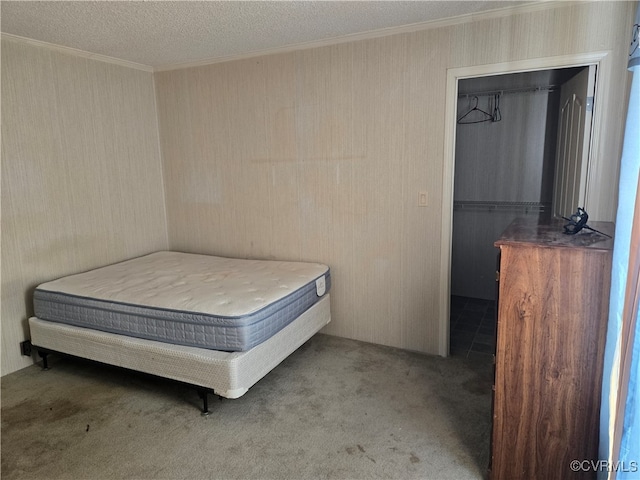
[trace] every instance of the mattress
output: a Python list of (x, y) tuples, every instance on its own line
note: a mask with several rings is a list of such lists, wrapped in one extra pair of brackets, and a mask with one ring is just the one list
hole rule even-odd
[(327, 294), (295, 320), (266, 341), (246, 352), (226, 352), (164, 343), (47, 321), (32, 317), (29, 321), (32, 342), (35, 347), (58, 352), (147, 373), (211, 389), (217, 394), (227, 398), (239, 398), (252, 386), (303, 344), (330, 321), (330, 295)]
[(34, 290), (34, 315), (40, 319), (139, 338), (180, 345), (226, 351), (246, 351), (263, 342), (281, 330), (326, 295), (330, 288), (330, 271), (326, 265), (314, 263), (235, 259), (213, 256), (163, 251), (41, 284)]

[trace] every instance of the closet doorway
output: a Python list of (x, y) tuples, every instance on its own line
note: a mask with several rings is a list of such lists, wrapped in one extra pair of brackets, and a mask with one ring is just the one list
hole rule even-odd
[[(595, 88), (595, 65), (459, 79), (458, 84), (455, 139), (455, 164), (451, 243), (450, 354), (490, 359), (495, 347), (495, 278), (496, 250), (493, 243), (515, 218), (568, 215), (583, 204), (586, 194), (586, 178), (591, 126), (590, 112)], [(579, 87), (584, 93), (573, 93)]]

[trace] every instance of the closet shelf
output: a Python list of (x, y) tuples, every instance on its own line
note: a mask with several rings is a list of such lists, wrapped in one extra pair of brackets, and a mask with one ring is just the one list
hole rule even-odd
[(509, 211), (513, 212), (536, 213), (544, 213), (549, 211), (552, 203), (530, 202), (486, 201), (454, 201), (454, 210), (479, 211), (498, 211), (505, 212)]

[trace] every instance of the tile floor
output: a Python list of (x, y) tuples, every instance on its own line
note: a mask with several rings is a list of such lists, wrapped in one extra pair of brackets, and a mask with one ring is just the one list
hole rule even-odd
[(456, 296), (451, 296), (450, 336), (450, 355), (461, 356), (483, 360), (492, 361), (492, 356), (495, 352), (495, 330), (496, 322), (494, 301)]

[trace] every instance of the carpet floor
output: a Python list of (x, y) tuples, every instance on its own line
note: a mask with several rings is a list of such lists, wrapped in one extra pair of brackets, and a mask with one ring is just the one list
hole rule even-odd
[(319, 334), (310, 340), (240, 398), (233, 400), (210, 398), (210, 417), (200, 416), (201, 403), (194, 389), (174, 382), (77, 359), (52, 357), (49, 372), (35, 365), (1, 378), (1, 473), (3, 479), (357, 479), (387, 478), (404, 479), (484, 479), (489, 455), (492, 365), (472, 358), (441, 358)]

